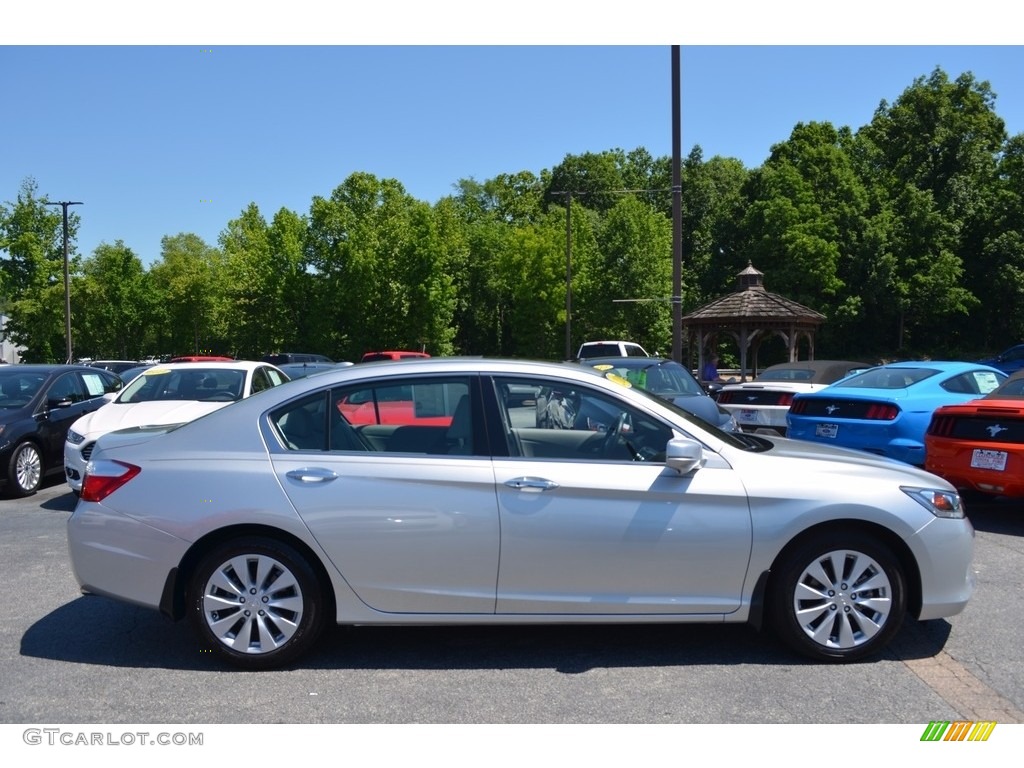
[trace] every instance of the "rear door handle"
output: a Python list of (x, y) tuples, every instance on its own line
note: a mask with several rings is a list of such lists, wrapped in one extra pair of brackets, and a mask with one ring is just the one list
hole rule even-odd
[(287, 472), (287, 477), (296, 481), (309, 484), (320, 484), (329, 482), (334, 480), (338, 477), (336, 473), (330, 470), (322, 468), (302, 468), (293, 470)]

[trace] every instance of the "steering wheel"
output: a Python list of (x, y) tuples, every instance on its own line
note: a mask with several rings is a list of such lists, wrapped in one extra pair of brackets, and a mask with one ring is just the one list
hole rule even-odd
[(622, 437), (623, 433), (631, 430), (631, 418), (627, 412), (622, 412), (617, 418), (612, 426), (608, 428), (602, 447), (602, 454), (606, 456), (610, 456), (615, 446)]

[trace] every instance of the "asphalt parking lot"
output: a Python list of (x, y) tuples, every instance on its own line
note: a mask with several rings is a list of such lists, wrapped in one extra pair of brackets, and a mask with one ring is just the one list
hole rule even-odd
[(975, 561), (979, 588), (964, 613), (949, 620), (907, 624), (882, 658), (854, 665), (818, 665), (797, 659), (771, 637), (742, 626), (398, 628), (337, 628), (294, 669), (249, 674), (225, 666), (198, 647), (189, 626), (170, 624), (154, 612), (79, 593), (68, 562), (65, 525), (76, 501), (63, 483), (50, 482), (36, 497), (0, 500), (0, 555), (5, 579), (0, 630), (0, 723), (615, 723), (927, 723), (936, 719), (1024, 723), (1024, 650), (1019, 631), (1024, 549), (1024, 503), (1003, 501), (967, 507), (977, 530)]

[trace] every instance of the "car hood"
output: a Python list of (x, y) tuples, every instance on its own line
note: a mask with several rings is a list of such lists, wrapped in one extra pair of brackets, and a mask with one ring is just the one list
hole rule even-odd
[(81, 418), (72, 426), (72, 430), (86, 437), (90, 438), (116, 430), (139, 426), (177, 424), (188, 422), (222, 408), (231, 403), (221, 402), (177, 401), (153, 401), (132, 404), (110, 403)]
[[(924, 487), (954, 490), (952, 485), (940, 477), (907, 463), (863, 451), (796, 439), (766, 437), (773, 447), (760, 455), (770, 459), (778, 459), (786, 461), (804, 461), (834, 473), (871, 476), (898, 475), (901, 483), (916, 483)], [(793, 465), (789, 464), (786, 472), (788, 477), (793, 475)]]

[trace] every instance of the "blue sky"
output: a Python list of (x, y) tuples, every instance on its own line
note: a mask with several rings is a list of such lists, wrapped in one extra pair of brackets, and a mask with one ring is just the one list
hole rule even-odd
[[(53, 32), (0, 38), (0, 73), (4, 82), (5, 117), (0, 123), (0, 203), (13, 202), (24, 178), (32, 176), (48, 199), (83, 201), (77, 251), (88, 255), (102, 242), (124, 241), (147, 265), (159, 256), (162, 236), (192, 231), (214, 246), (225, 225), (254, 201), (268, 221), (282, 206), (305, 215), (314, 196), (325, 196), (357, 170), (400, 181), (411, 196), (431, 203), (448, 194), (461, 178), (485, 180), (502, 173), (549, 170), (570, 154), (642, 147), (659, 157), (671, 154), (671, 43), (682, 44), (682, 142), (684, 154), (698, 144), (707, 159), (715, 154), (739, 158), (747, 167), (757, 167), (798, 122), (825, 121), (855, 129), (869, 122), (880, 100), (894, 101), (913, 81), (940, 66), (952, 79), (969, 70), (997, 93), (996, 110), (1012, 135), (1024, 130), (1024, 46), (960, 45), (745, 44), (774, 39), (740, 30), (734, 39), (680, 34), (679, 40), (616, 44), (608, 23), (556, 44), (539, 35), (520, 35), (525, 45), (468, 45), (466, 38), (492, 42), (494, 26), (461, 39), (436, 31), (422, 37), (432, 45), (411, 45), (404, 27), (390, 37), (399, 44), (383, 45), (389, 35), (329, 39), (283, 34), (286, 44), (273, 45), (273, 23), (265, 22), (268, 34), (235, 35), (230, 17), (218, 20), (200, 42), (173, 25), (166, 36), (127, 32), (114, 36), (94, 26), (77, 35), (72, 14)], [(801, 36), (776, 33), (776, 40), (802, 42)], [(833, 33), (807, 37), (830, 41)]]

